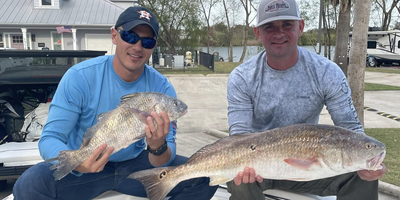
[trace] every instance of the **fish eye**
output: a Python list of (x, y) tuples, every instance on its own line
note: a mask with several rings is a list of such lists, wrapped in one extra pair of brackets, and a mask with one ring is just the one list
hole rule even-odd
[(250, 147), (253, 152), (256, 148), (256, 145), (252, 144)]
[(173, 101), (174, 106), (178, 106), (178, 102), (177, 101)]
[(375, 148), (376, 146), (377, 145), (373, 145), (369, 143), (367, 143), (366, 146), (367, 149)]

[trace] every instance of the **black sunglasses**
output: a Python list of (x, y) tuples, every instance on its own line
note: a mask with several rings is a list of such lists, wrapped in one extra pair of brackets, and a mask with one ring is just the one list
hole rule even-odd
[(124, 30), (118, 29), (118, 31), (123, 41), (124, 41), (131, 44), (135, 44), (140, 40), (141, 40), (141, 44), (143, 48), (150, 49), (154, 48), (156, 44), (156, 40), (153, 38), (145, 37), (141, 37), (136, 34), (137, 33), (129, 32)]

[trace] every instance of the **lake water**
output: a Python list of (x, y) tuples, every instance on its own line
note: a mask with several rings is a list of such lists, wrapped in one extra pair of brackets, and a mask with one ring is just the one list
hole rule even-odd
[[(245, 61), (252, 57), (263, 50), (263, 47), (257, 46), (247, 46), (246, 52)], [(224, 61), (228, 61), (228, 47), (210, 47), (210, 54), (213, 54), (214, 52), (218, 52), (220, 56), (224, 58)], [(233, 62), (238, 62), (242, 54), (243, 48), (243, 46), (234, 46), (233, 49)], [(301, 46), (312, 52), (314, 52), (318, 51), (318, 47), (315, 47), (315, 50), (313, 46)], [(200, 51), (204, 52), (207, 52), (207, 47), (201, 47)], [(331, 47), (332, 49), (331, 59), (333, 59), (334, 51), (334, 47)], [(321, 48), (321, 55), (323, 55), (324, 49), (323, 45)]]

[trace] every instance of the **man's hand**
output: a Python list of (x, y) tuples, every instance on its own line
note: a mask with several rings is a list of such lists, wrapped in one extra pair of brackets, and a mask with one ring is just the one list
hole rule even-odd
[[(166, 137), (169, 132), (169, 129), (170, 121), (166, 113), (162, 111), (160, 113), (160, 117), (157, 113), (153, 111), (151, 112), (151, 116), (147, 117), (147, 125), (145, 125), (146, 137), (146, 141), (152, 150), (156, 150), (164, 144), (165, 140)], [(157, 130), (155, 127), (153, 123), (153, 119), (156, 121), (157, 125)]]
[(263, 178), (260, 176), (258, 174), (256, 178), (255, 173), (255, 172), (254, 168), (245, 167), (244, 171), (239, 172), (237, 176), (235, 177), (234, 182), (236, 185), (240, 185), (242, 183), (254, 183), (256, 181), (260, 183), (263, 182)]
[[(151, 114), (151, 118), (150, 115), (147, 119), (147, 125), (145, 125), (146, 137), (146, 141), (149, 146), (152, 150), (156, 150), (160, 148), (165, 142), (167, 134), (169, 133), (169, 129), (170, 121), (168, 116), (166, 112), (161, 111), (159, 116), (156, 112), (152, 111)], [(168, 162), (172, 155), (171, 149), (168, 147), (167, 151), (160, 155), (161, 156), (156, 156), (152, 154), (149, 153), (149, 160), (152, 165), (157, 167), (162, 165)], [(153, 123), (153, 119), (156, 121), (157, 125), (157, 130), (155, 127)]]
[[(76, 171), (83, 173), (95, 173), (99, 172), (103, 170), (105, 165), (108, 161), (111, 154), (114, 150), (114, 147), (109, 147), (106, 151), (107, 146), (108, 145), (104, 143), (97, 148), (88, 159), (85, 160), (82, 164), (75, 168), (75, 172)], [(104, 150), (106, 150), (103, 155), (99, 158), (99, 157)]]
[(357, 171), (358, 174), (361, 179), (368, 181), (373, 181), (378, 179), (382, 177), (387, 171), (387, 169), (386, 167), (382, 162), (381, 167), (382, 165), (382, 169), (374, 171), (372, 170), (363, 170)]

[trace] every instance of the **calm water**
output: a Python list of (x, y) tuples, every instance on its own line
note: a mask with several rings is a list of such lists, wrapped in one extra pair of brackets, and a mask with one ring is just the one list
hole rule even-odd
[[(228, 61), (228, 47), (210, 47), (210, 54), (213, 54), (214, 52), (218, 52), (220, 56), (224, 58), (224, 61)], [(247, 46), (246, 52), (245, 61), (247, 60), (258, 53), (263, 50), (263, 47), (255, 46)], [(233, 47), (233, 60), (234, 62), (238, 62), (242, 54), (243, 48), (243, 46), (237, 46)], [(313, 46), (301, 46), (312, 52), (314, 52), (318, 51), (318, 47), (315, 47), (315, 50)], [(201, 47), (200, 51), (207, 52), (207, 47)], [(331, 47), (332, 49), (331, 59), (333, 59), (334, 51), (334, 47)], [(322, 54), (323, 56), (324, 49), (323, 45), (321, 49)]]

